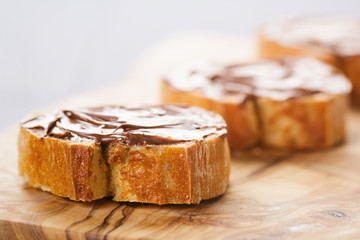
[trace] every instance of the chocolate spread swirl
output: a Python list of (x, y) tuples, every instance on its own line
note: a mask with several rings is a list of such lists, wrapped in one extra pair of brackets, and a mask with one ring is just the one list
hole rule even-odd
[(53, 114), (40, 116), (26, 121), (21, 124), (23, 128), (29, 129), (44, 137), (50, 137), (73, 140), (82, 139), (90, 139), (100, 143), (120, 142), (129, 145), (154, 145), (178, 143), (195, 140), (201, 140), (210, 135), (217, 135), (222, 136), (227, 134), (226, 125), (223, 119), (218, 114), (194, 107), (164, 105), (162, 106), (132, 107), (114, 106), (108, 106), (92, 108), (74, 109), (70, 109), (59, 111)]
[(339, 57), (351, 56), (360, 54), (360, 19), (352, 16), (310, 16), (308, 17), (298, 17), (286, 19), (280, 19), (272, 21), (264, 25), (262, 29), (262, 33), (264, 37), (281, 44), (292, 47), (298, 46), (309, 47), (317, 47), (327, 49), (335, 53)]
[(210, 98), (222, 100), (228, 97), (232, 98), (236, 97), (239, 102), (243, 102), (250, 97), (264, 97), (276, 100), (285, 100), (323, 92), (333, 94), (348, 94), (351, 90), (351, 85), (345, 77), (338, 71), (331, 66), (313, 58), (307, 57), (289, 57), (276, 60), (261, 60), (251, 63), (223, 66), (202, 62), (180, 68), (168, 75), (165, 79), (172, 87), (180, 91), (200, 91), (206, 96)]

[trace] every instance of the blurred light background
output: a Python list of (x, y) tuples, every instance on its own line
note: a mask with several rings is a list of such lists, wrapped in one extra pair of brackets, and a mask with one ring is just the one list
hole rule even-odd
[(260, 22), (280, 16), (311, 14), (345, 14), (360, 15), (360, 0), (354, 0), (304, 0), (300, 1), (278, 0), (267, 1), (197, 0), (167, 1), (163, 0), (141, 1), (90, 0), (84, 1), (0, 0), (0, 106), (2, 110), (0, 121), (0, 131), (10, 125), (15, 124), (29, 112), (45, 107), (67, 96), (80, 92), (94, 90), (121, 80), (131, 65), (142, 53), (161, 40), (174, 33), (197, 30), (241, 35), (252, 35)]

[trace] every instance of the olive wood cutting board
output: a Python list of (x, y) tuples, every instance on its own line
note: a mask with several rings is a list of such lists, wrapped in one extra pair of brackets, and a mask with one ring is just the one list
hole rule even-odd
[[(0, 133), (0, 239), (178, 239), (360, 239), (360, 112), (352, 109), (348, 114), (348, 135), (346, 143), (328, 150), (293, 152), (257, 148), (246, 151), (233, 151), (230, 183), (227, 191), (223, 196), (202, 202), (198, 205), (157, 205), (134, 203), (117, 203), (108, 198), (87, 203), (71, 201), (28, 186), (17, 174), (17, 124)], [(102, 104), (149, 103), (158, 103), (158, 82), (162, 74), (175, 65), (202, 58), (206, 58), (219, 62), (234, 62), (255, 57), (254, 40), (236, 36), (227, 36), (205, 33), (188, 33), (174, 36), (152, 48), (138, 60), (123, 81), (95, 92), (85, 93), (66, 99), (44, 111), (60, 107)]]

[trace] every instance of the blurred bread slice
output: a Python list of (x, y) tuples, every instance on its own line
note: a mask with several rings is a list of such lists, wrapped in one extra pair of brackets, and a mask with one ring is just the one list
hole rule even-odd
[(345, 114), (347, 103), (347, 97), (351, 87), (347, 79), (335, 69), (329, 65), (312, 58), (300, 57), (289, 57), (276, 60), (261, 60), (249, 63), (243, 63), (230, 66), (202, 65), (180, 68), (167, 76), (162, 81), (161, 95), (163, 103), (185, 103), (216, 111), (222, 115), (227, 123), (228, 127), (230, 147), (242, 149), (259, 144), (288, 149), (313, 149), (333, 146), (345, 139)]
[(280, 19), (269, 22), (260, 27), (258, 38), (258, 49), (260, 57), (267, 58), (282, 57), (288, 55), (299, 55), (315, 57), (330, 64), (342, 70), (351, 81), (353, 86), (352, 101), (355, 105), (360, 105), (360, 18), (348, 16), (310, 16), (308, 17), (297, 17), (285, 19)]

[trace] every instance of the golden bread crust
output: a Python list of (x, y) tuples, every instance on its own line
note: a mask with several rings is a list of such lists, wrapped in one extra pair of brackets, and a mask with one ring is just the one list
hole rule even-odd
[(313, 149), (329, 147), (343, 141), (345, 137), (345, 119), (344, 119), (347, 103), (347, 95), (341, 95), (315, 94), (317, 95), (304, 97), (297, 99), (292, 99), (285, 101), (277, 101), (266, 98), (258, 98), (257, 102), (262, 129), (262, 139), (261, 141), (264, 145), (289, 149)]
[(121, 152), (127, 152), (117, 161), (113, 161), (109, 163), (111, 171), (111, 190), (115, 201), (121, 201), (144, 202), (161, 204), (172, 203), (198, 203), (202, 200), (212, 198), (225, 192), (229, 177), (230, 155), (226, 138), (222, 137), (210, 137), (205, 140), (198, 142), (195, 141), (183, 144), (147, 147), (147, 146), (124, 147), (119, 144), (112, 145), (109, 150), (111, 152), (117, 149), (123, 148)]
[(138, 146), (128, 146), (118, 143), (112, 143), (106, 147), (102, 146), (94, 141), (84, 142), (76, 142), (49, 137), (39, 137), (33, 131), (21, 127), (18, 140), (19, 156), (19, 173), (27, 179), (29, 185), (47, 190), (57, 195), (65, 197), (78, 201), (90, 201), (108, 196), (113, 196), (115, 201), (125, 201), (161, 204), (183, 204), (198, 203), (202, 200), (215, 197), (224, 193), (229, 179), (230, 157), (228, 144), (226, 136), (212, 135), (201, 141), (192, 141), (179, 144)]
[[(82, 201), (89, 201), (106, 196), (107, 191), (101, 190), (104, 185), (106, 185), (107, 179), (104, 172), (99, 176), (95, 175), (96, 171), (93, 169), (98, 168), (104, 170), (104, 166), (93, 166), (98, 162), (102, 162), (99, 160), (101, 149), (95, 144), (86, 144), (74, 143), (54, 138), (42, 138), (22, 127), (21, 126), (18, 139), (19, 157), (19, 174), (27, 179), (29, 185), (47, 190), (59, 196), (68, 197), (73, 200)], [(93, 178), (96, 176), (96, 184)]]
[(264, 36), (263, 34), (259, 33), (258, 36), (258, 53), (259, 57), (264, 58), (280, 58), (288, 55), (307, 56), (311, 56), (321, 60), (330, 64), (336, 66), (338, 61), (334, 54), (325, 48), (317, 47), (294, 47), (284, 46), (269, 39)]
[(355, 106), (360, 107), (360, 55), (356, 55), (354, 56), (344, 57), (339, 59), (339, 67), (348, 77), (351, 81), (353, 88), (352, 95), (352, 102)]

